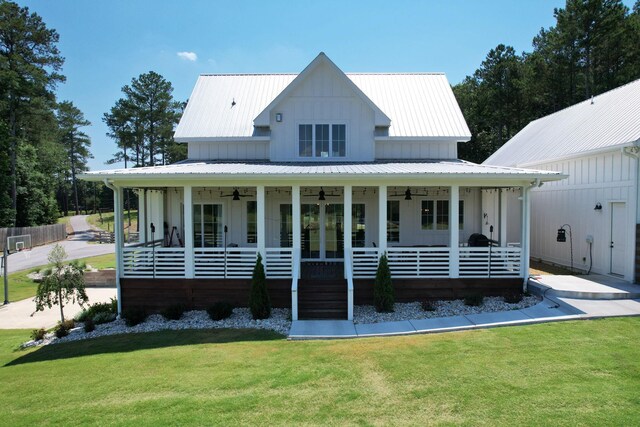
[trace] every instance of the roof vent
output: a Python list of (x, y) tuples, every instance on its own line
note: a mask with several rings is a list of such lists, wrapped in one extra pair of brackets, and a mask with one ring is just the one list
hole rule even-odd
[(594, 103), (594, 97), (592, 94), (591, 101), (591, 105), (595, 104)]
[(234, 98), (232, 99), (231, 108), (233, 108), (236, 104), (235, 100)]

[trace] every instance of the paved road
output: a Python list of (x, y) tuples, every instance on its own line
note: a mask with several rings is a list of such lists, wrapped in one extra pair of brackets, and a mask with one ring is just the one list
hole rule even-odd
[[(72, 216), (70, 220), (74, 233), (64, 241), (58, 242), (65, 250), (68, 256), (67, 260), (71, 260), (75, 259), (107, 254), (115, 252), (115, 244), (110, 244), (88, 243), (92, 236), (89, 225), (86, 220), (87, 215)], [(8, 257), (8, 269), (10, 273), (35, 267), (48, 264), (48, 254), (55, 244), (50, 244), (42, 246), (35, 247), (30, 251), (23, 251), (18, 253), (12, 254)]]
[[(7, 305), (0, 305), (0, 329), (28, 329), (43, 328), (47, 329), (53, 327), (60, 319), (60, 315), (59, 306), (54, 306), (50, 309), (39, 312), (32, 315), (35, 309), (35, 304), (32, 297), (20, 301), (11, 303)], [(107, 302), (116, 297), (116, 288), (87, 288), (86, 291), (89, 298), (89, 304), (94, 304), (98, 302)], [(65, 318), (71, 319), (83, 309), (77, 304), (69, 304), (64, 307)]]

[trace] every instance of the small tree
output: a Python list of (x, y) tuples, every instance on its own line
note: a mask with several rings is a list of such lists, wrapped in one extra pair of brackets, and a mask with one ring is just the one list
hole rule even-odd
[(254, 319), (265, 319), (270, 317), (271, 311), (271, 304), (266, 284), (266, 279), (264, 267), (262, 261), (262, 257), (260, 253), (258, 254), (252, 277), (251, 290), (249, 302), (249, 306)]
[(84, 272), (77, 264), (64, 264), (67, 255), (63, 247), (58, 244), (56, 244), (47, 257), (49, 261), (53, 265), (51, 273), (45, 276), (39, 285), (34, 300), (36, 304), (36, 312), (43, 311), (45, 307), (50, 308), (54, 305), (60, 305), (61, 322), (64, 322), (64, 314), (63, 310), (64, 304), (70, 301), (73, 303), (78, 302), (81, 306), (89, 300), (85, 290)]
[(374, 285), (374, 304), (377, 312), (394, 312), (394, 291), (391, 277), (391, 273), (388, 264), (386, 253), (384, 253), (380, 258)]

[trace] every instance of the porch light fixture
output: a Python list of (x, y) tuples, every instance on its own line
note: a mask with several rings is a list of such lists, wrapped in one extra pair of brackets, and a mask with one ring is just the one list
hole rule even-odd
[(326, 200), (325, 197), (325, 192), (321, 186), (321, 190), (320, 190), (318, 199), (319, 201), (323, 201)]
[(597, 202), (595, 206), (594, 210), (599, 211), (603, 210), (602, 209), (602, 206), (600, 202)]
[(276, 113), (275, 118), (276, 118), (276, 122), (282, 122), (283, 116), (283, 114), (281, 113)]
[(405, 200), (412, 200), (412, 196), (410, 188), (407, 188), (406, 192), (405, 190)]
[(240, 199), (240, 194), (237, 188), (235, 188), (232, 194), (233, 196), (232, 200), (235, 201), (239, 201)]

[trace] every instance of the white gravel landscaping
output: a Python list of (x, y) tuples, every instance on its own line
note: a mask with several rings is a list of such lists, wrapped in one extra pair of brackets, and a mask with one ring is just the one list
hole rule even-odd
[(108, 323), (97, 325), (95, 330), (85, 334), (82, 323), (78, 322), (79, 327), (73, 328), (66, 337), (58, 338), (52, 333), (48, 333), (43, 340), (26, 342), (21, 346), (24, 348), (55, 343), (61, 343), (110, 335), (129, 333), (140, 333), (164, 330), (207, 329), (229, 328), (238, 329), (245, 328), (266, 329), (271, 330), (287, 336), (291, 327), (290, 310), (274, 308), (269, 319), (259, 320), (253, 320), (249, 308), (235, 308), (229, 318), (218, 321), (211, 320), (206, 311), (193, 311), (185, 312), (180, 320), (167, 320), (161, 315), (157, 314), (151, 315), (142, 323), (132, 327), (126, 326), (125, 321), (121, 319)]
[(394, 312), (390, 313), (376, 313), (374, 306), (354, 306), (354, 324), (367, 324), (384, 322), (454, 316), (459, 315), (475, 314), (523, 309), (535, 305), (540, 301), (536, 296), (526, 296), (518, 303), (506, 303), (502, 297), (485, 297), (481, 306), (469, 306), (465, 305), (463, 300), (439, 301), (433, 302), (434, 311), (424, 311), (420, 302), (404, 303), (398, 303), (394, 304)]

